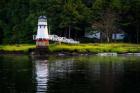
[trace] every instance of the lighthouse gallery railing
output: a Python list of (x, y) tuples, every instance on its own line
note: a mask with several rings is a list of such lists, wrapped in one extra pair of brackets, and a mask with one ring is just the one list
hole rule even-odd
[[(60, 37), (56, 35), (49, 35), (49, 38), (47, 38), (48, 40), (61, 42), (73, 44), (79, 44), (81, 42), (77, 41), (73, 40), (74, 39), (69, 39), (65, 37)], [(36, 37), (36, 35), (33, 35), (33, 40), (37, 40)], [(39, 39), (43, 39), (45, 38), (41, 38)]]

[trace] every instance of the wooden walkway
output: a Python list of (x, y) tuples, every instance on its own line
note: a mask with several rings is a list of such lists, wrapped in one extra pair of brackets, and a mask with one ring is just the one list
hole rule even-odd
[[(48, 38), (44, 38), (52, 41), (64, 42), (63, 43), (75, 44), (79, 44), (80, 42), (79, 41), (75, 41), (75, 40), (64, 37), (60, 37), (56, 35), (49, 35), (49, 37)], [(33, 40), (36, 40), (36, 35), (33, 35)], [(44, 39), (43, 37), (42, 39)]]

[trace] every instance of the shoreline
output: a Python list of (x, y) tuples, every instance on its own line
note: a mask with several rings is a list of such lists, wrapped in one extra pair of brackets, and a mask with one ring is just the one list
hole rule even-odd
[(140, 56), (140, 44), (136, 44), (122, 43), (94, 43), (90, 44), (91, 43), (87, 44), (50, 44), (48, 47), (44, 48), (36, 48), (36, 45), (34, 44), (27, 44), (11, 45), (0, 45), (0, 55), (9, 54), (15, 54), (20, 55), (20, 54), (37, 55), (47, 55), (66, 56), (72, 56), (87, 55), (91, 55), (108, 56), (125, 55), (136, 55)]
[(105, 56), (140, 56), (140, 52), (133, 52), (135, 53), (130, 52), (124, 53), (110, 52), (101, 52), (97, 53), (87, 52), (82, 53), (76, 52), (63, 52), (65, 51), (61, 52), (63, 51), (57, 52), (46, 52), (46, 51), (42, 53), (37, 52), (36, 54), (34, 50), (27, 51), (29, 52), (21, 51), (8, 51), (0, 50), (0, 55), (33, 55), (37, 56), (35, 55), (48, 56), (63, 56), (61, 57), (65, 56), (63, 57), (68, 56), (86, 56), (90, 55)]

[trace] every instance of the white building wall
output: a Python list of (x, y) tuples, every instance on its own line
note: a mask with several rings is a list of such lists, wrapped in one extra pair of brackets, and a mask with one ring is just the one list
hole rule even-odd
[(118, 34), (113, 34), (112, 37), (112, 39), (120, 40), (124, 39), (125, 35), (124, 34), (116, 33)]
[(90, 34), (89, 33), (85, 34), (85, 37), (90, 38), (95, 38), (100, 39), (100, 32), (96, 32), (98, 33)]
[[(99, 32), (95, 33), (87, 33), (86, 32), (85, 37), (89, 38), (93, 38), (100, 39), (101, 35), (101, 33)], [(125, 35), (126, 34), (119, 33), (115, 33), (117, 34), (112, 34), (112, 39), (120, 40), (124, 39)]]

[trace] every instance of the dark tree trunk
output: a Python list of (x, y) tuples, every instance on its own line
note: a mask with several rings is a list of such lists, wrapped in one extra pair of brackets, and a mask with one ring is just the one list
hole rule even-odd
[(68, 32), (69, 30), (68, 34), (68, 38), (70, 38), (71, 32), (71, 26), (69, 24), (69, 28)]
[(137, 24), (136, 32), (137, 44), (139, 43), (139, 24)]
[(0, 44), (2, 44), (3, 38), (3, 29), (0, 28), (1, 33), (0, 34)]

